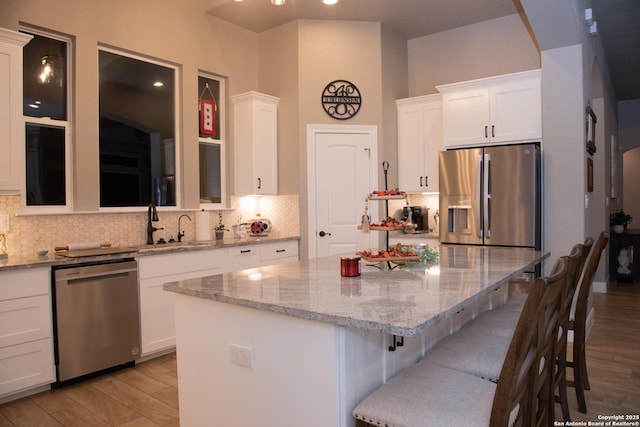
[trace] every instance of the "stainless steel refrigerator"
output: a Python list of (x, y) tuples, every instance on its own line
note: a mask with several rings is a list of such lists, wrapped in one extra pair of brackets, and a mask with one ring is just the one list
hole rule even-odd
[(489, 147), (450, 150), (439, 152), (439, 162), (440, 194), (439, 198), (440, 220), (440, 243), (448, 243), (541, 248), (541, 189), (540, 152), (538, 144), (521, 144)]

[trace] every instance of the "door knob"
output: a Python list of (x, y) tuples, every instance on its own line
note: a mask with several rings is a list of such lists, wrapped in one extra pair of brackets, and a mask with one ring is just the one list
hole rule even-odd
[(320, 237), (324, 237), (325, 235), (327, 236), (331, 236), (331, 233), (325, 232), (326, 231), (321, 231), (318, 233)]

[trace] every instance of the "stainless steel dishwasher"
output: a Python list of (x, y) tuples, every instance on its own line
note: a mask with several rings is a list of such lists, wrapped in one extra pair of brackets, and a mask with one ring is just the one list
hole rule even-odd
[(137, 264), (135, 260), (129, 258), (110, 262), (78, 264), (54, 268), (54, 315), (57, 385), (91, 374), (118, 367), (133, 365), (140, 352), (140, 343), (139, 300), (137, 274)]

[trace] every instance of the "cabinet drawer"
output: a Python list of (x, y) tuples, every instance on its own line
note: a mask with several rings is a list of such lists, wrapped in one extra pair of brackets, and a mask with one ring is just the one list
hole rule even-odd
[(44, 339), (10, 347), (0, 348), (0, 396), (6, 395), (37, 386), (51, 383), (55, 381), (53, 350), (52, 339)]
[(139, 274), (140, 279), (163, 276), (224, 267), (224, 250), (220, 249), (213, 249), (209, 250), (198, 250), (175, 253), (168, 253), (142, 257), (138, 258)]
[(246, 245), (235, 247), (231, 247), (227, 249), (227, 271), (232, 272), (244, 269), (260, 267), (260, 261), (261, 245), (256, 244), (254, 245)]
[(298, 260), (298, 241), (281, 241), (283, 242), (278, 242), (263, 244), (261, 248), (261, 265), (267, 265), (276, 264), (280, 262), (286, 262)]
[(0, 301), (0, 348), (12, 345), (51, 337), (51, 302), (48, 295), (39, 295), (33, 297), (21, 298), (4, 301)]
[(39, 269), (17, 270), (7, 271), (0, 273), (0, 301), (26, 297), (37, 295), (48, 295), (50, 290), (50, 268), (37, 268)]

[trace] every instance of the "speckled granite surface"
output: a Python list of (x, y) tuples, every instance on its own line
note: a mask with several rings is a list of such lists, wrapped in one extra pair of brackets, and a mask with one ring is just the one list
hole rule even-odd
[(6, 259), (0, 259), (0, 272), (11, 270), (44, 267), (91, 262), (96, 262), (126, 258), (146, 256), (165, 253), (192, 251), (232, 247), (289, 240), (299, 240), (299, 236), (292, 236), (276, 234), (272, 234), (265, 236), (251, 236), (244, 239), (225, 239), (222, 243), (214, 241), (203, 242), (199, 241), (193, 241), (181, 243), (172, 243), (121, 247), (121, 253), (71, 258), (62, 256), (54, 252), (50, 252), (45, 256), (39, 256), (35, 254), (27, 256), (17, 255), (11, 255)]
[(360, 277), (348, 278), (340, 276), (340, 256), (334, 256), (176, 282), (164, 284), (164, 289), (176, 293), (304, 318), (344, 326), (378, 331), (404, 336), (413, 336), (436, 324), (440, 320), (471, 304), (479, 297), (492, 291), (498, 285), (504, 284), (511, 276), (520, 274), (545, 259), (550, 254), (522, 248), (497, 248), (466, 246), (440, 245), (440, 264), (429, 269), (423, 264), (405, 265), (392, 270), (377, 268), (362, 260), (362, 273)]

